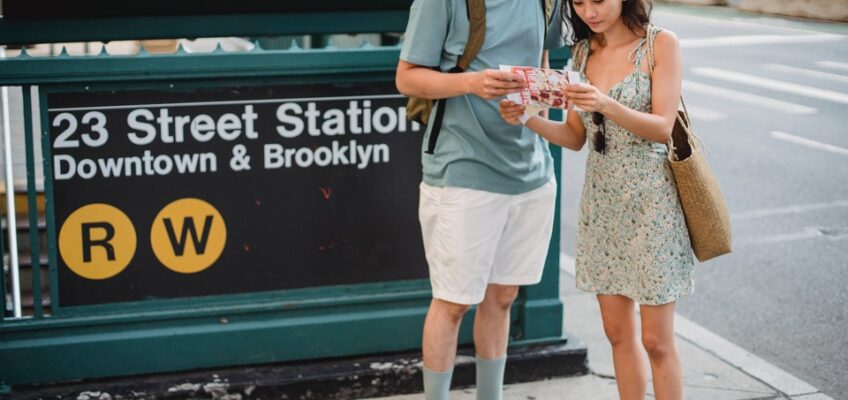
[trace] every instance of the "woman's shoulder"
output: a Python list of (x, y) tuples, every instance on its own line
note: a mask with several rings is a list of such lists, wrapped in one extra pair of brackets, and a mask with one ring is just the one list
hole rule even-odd
[(651, 25), (648, 30), (648, 34), (650, 35), (652, 30), (654, 31), (655, 39), (655, 44), (658, 48), (661, 47), (677, 47), (679, 43), (679, 40), (677, 36), (673, 31), (663, 28)]
[(667, 60), (679, 59), (680, 53), (678, 37), (671, 31), (650, 25), (647, 32), (648, 38), (648, 53), (647, 57), (650, 62), (649, 68), (653, 69), (656, 64), (665, 64)]

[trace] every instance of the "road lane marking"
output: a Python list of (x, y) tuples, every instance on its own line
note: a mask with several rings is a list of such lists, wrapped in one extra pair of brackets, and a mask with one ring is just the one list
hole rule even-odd
[(825, 79), (843, 83), (848, 83), (848, 76), (825, 72), (800, 68), (777, 64), (765, 64), (764, 67), (769, 70), (805, 76), (813, 78)]
[(690, 117), (695, 120), (708, 121), (714, 121), (726, 119), (727, 115), (724, 113), (708, 108), (695, 105), (688, 105), (688, 109)]
[[(807, 394), (821, 394), (823, 400), (835, 400), (822, 394), (820, 390), (793, 375), (727, 340), (683, 316), (675, 312), (674, 330), (676, 335), (748, 374), (777, 390), (786, 396), (795, 396)], [(573, 278), (575, 274), (575, 259), (564, 252), (560, 252), (560, 259), (561, 270)]]
[(816, 64), (823, 67), (835, 69), (839, 69), (848, 71), (848, 63), (837, 62), (833, 61), (818, 61)]
[[(675, 20), (686, 19), (693, 19), (702, 24), (723, 27), (734, 26), (739, 27), (768, 29), (774, 31), (781, 31), (801, 33), (821, 33), (821, 31), (806, 28), (801, 25), (791, 26), (787, 26), (790, 22), (784, 19), (772, 18), (759, 18), (755, 19), (734, 17), (728, 20), (724, 17), (714, 16), (694, 15), (686, 13), (677, 12), (659, 7), (651, 14), (659, 17), (674, 18)], [(776, 23), (783, 24), (778, 26)]]
[(764, 78), (752, 75), (714, 68), (706, 67), (696, 67), (691, 69), (693, 73), (699, 75), (736, 83), (763, 88), (819, 99), (845, 104), (848, 104), (848, 94), (841, 93), (797, 84), (788, 82)]
[(728, 99), (744, 103), (773, 109), (781, 112), (795, 114), (815, 114), (818, 110), (815, 108), (798, 104), (770, 98), (730, 89), (723, 88), (687, 80), (682, 80), (682, 88), (686, 91), (691, 91)]
[(724, 36), (701, 38), (696, 38), (680, 39), (680, 49), (716, 47), (723, 47), (753, 45), (776, 44), (790, 44), (841, 41), (848, 40), (847, 36), (828, 34), (818, 34), (814, 35), (796, 35), (792, 36), (784, 35), (754, 35)]
[(806, 227), (805, 229), (799, 232), (795, 232), (782, 234), (760, 237), (750, 242), (750, 244), (773, 244), (790, 242), (809, 239), (817, 238), (824, 235), (820, 230), (814, 227)]
[(826, 151), (842, 155), (848, 155), (848, 149), (833, 145), (816, 141), (798, 136), (779, 131), (771, 131), (770, 134), (773, 138), (808, 147)]
[(842, 234), (838, 233), (843, 229), (835, 229), (836, 232), (829, 234), (824, 233), (829, 230), (835, 230), (819, 227), (805, 227), (802, 231), (789, 233), (779, 234), (757, 238), (756, 240), (750, 241), (746, 244), (751, 244), (755, 245), (762, 244), (777, 244), (802, 240), (813, 239), (823, 237), (833, 240), (843, 240), (848, 239), (848, 234)]
[(731, 219), (734, 220), (759, 218), (776, 216), (793, 215), (814, 211), (824, 210), (843, 207), (848, 207), (848, 200), (841, 200), (839, 201), (801, 205), (797, 205), (775, 208), (767, 208), (731, 214)]

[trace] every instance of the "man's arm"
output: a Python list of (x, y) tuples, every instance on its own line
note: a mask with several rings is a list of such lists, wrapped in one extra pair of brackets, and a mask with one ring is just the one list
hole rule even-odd
[(490, 69), (476, 72), (448, 73), (436, 71), (430, 68), (400, 60), (396, 71), (396, 86), (401, 94), (429, 99), (439, 99), (469, 94), (473, 94), (488, 100), (519, 91), (523, 85), (521, 78), (509, 72)]

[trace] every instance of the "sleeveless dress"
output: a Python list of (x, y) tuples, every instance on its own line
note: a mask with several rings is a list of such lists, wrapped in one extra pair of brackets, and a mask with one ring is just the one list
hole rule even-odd
[[(581, 200), (577, 234), (576, 259), (576, 284), (579, 289), (599, 294), (622, 295), (644, 305), (658, 305), (676, 301), (681, 295), (691, 295), (694, 291), (694, 261), (687, 228), (667, 156), (666, 144), (653, 142), (629, 132), (605, 117), (606, 154), (597, 153), (591, 143), (598, 128), (592, 121), (592, 113), (579, 112), (581, 119), (586, 129), (587, 141), (590, 148)], [(608, 95), (625, 106), (641, 112), (651, 112), (651, 77), (639, 69), (648, 49), (644, 37), (630, 54), (635, 66), (634, 71), (610, 89)], [(585, 70), (590, 51), (589, 40), (583, 40), (574, 46), (575, 53), (582, 55), (582, 60), (575, 60), (575, 68), (586, 81)], [(649, 30), (650, 41), (656, 32)]]

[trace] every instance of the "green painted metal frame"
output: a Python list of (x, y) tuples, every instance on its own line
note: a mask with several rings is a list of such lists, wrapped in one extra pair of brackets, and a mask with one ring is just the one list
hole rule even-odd
[[(0, 263), (0, 326), (4, 323), (6, 311), (6, 285), (5, 276), (4, 263)], [(5, 243), (3, 235), (3, 229), (0, 229), (0, 260), (5, 260)], [(2, 387), (2, 383), (0, 383), (0, 387)]]
[(337, 34), (383, 32), (401, 32), (408, 19), (408, 10), (386, 10), (380, 12), (364, 11), (276, 14), (199, 15), (193, 16), (175, 16), (84, 19), (13, 21), (0, 18), (0, 44), (15, 45), (46, 43), (148, 39), (188, 38), (234, 36), (245, 37), (312, 34), (319, 30), (321, 34)]
[[(0, 368), (0, 386), (171, 371), (401, 351), (419, 348), (423, 318), (431, 298), (427, 280), (415, 280), (169, 300), (159, 300), (84, 307), (63, 307), (52, 303), (50, 317), (6, 321), (0, 325), (0, 366), (15, 366)], [(57, 254), (47, 96), (51, 92), (145, 88), (175, 90), (213, 85), (324, 82), (345, 78), (354, 81), (393, 80), (399, 49), (366, 47), (359, 49), (292, 50), (194, 54), (36, 58), (27, 56), (0, 61), (0, 85), (38, 85), (45, 189), (48, 262), (52, 300), (58, 299)], [(559, 299), (559, 206), (542, 283), (523, 289), (513, 310), (512, 345), (562, 340), (562, 304)], [(464, 321), (460, 343), (471, 343), (471, 315)], [(28, 172), (34, 171), (31, 164), (32, 138), (27, 135)], [(31, 210), (35, 194), (34, 179), (28, 182)], [(551, 58), (554, 64), (567, 60), (567, 51)], [(560, 149), (553, 148), (559, 178)], [(31, 236), (31, 243), (38, 246), (37, 239)]]
[(29, 231), (31, 255), (33, 306), (33, 318), (40, 318), (44, 316), (42, 301), (41, 268), (40, 257), (40, 239), (39, 235), (36, 181), (34, 162), (35, 163), (32, 126), (32, 116), (31, 85), (24, 85), (22, 90), (24, 129), (27, 176), (27, 191)]

